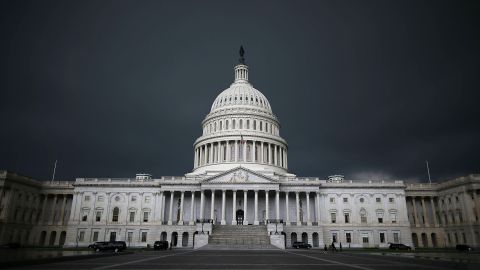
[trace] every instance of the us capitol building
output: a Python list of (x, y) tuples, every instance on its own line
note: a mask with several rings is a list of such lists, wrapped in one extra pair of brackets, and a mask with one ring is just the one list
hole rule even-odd
[(314, 177), (299, 177), (288, 171), (288, 143), (280, 136), (280, 124), (267, 98), (249, 82), (249, 70), (245, 62), (241, 48), (239, 64), (234, 67), (234, 82), (215, 99), (209, 112), (202, 123), (202, 135), (194, 142), (193, 171), (182, 176), (166, 176), (155, 178), (148, 174), (137, 174), (135, 178), (116, 179), (78, 178), (74, 181), (43, 182), (8, 171), (0, 171), (0, 244), (13, 243), (35, 246), (86, 246), (95, 241), (125, 240), (129, 246), (147, 246), (158, 240), (167, 240), (179, 248), (281, 248), (290, 247), (294, 241), (306, 241), (316, 249), (335, 242), (345, 247), (387, 247), (389, 243), (402, 243), (417, 247), (451, 247), (463, 242), (477, 247), (480, 243), (480, 202), (479, 197), (480, 175), (470, 175), (439, 183), (425, 184), (407, 184), (402, 181), (349, 180), (340, 175), (333, 175), (325, 179)]

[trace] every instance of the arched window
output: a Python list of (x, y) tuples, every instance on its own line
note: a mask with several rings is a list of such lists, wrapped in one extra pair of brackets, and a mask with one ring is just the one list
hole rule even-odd
[(250, 124), (249, 126), (250, 123), (248, 119), (246, 121), (246, 129), (250, 129)]
[(243, 121), (241, 118), (239, 121), (240, 129), (243, 129)]
[(232, 129), (235, 129), (236, 127), (236, 122), (234, 118), (232, 121)]
[(361, 223), (367, 223), (367, 214), (365, 209), (363, 207), (360, 211)]
[(254, 120), (253, 123), (253, 129), (256, 130), (256, 120)]
[(120, 208), (116, 207), (113, 209), (112, 222), (118, 222), (119, 214), (119, 209)]
[(217, 130), (217, 124), (215, 121), (214, 126), (214, 132), (218, 131)]
[(225, 129), (228, 130), (229, 126), (229, 122), (230, 121), (226, 120)]
[(259, 130), (262, 131), (263, 129), (263, 123), (261, 120), (259, 123)]
[(220, 121), (219, 124), (219, 129), (221, 132), (222, 128), (222, 121)]

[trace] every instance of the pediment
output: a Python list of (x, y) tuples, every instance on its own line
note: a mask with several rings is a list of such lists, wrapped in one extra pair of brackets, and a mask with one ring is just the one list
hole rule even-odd
[(271, 178), (255, 172), (242, 167), (238, 167), (229, 171), (216, 175), (206, 179), (201, 183), (206, 184), (220, 184), (218, 183), (225, 184), (270, 184), (277, 183), (277, 181)]

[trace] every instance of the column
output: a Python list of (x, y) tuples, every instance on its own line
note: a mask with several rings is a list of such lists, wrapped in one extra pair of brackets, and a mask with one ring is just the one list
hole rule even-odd
[(473, 196), (475, 205), (475, 209), (477, 217), (480, 218), (480, 203), (478, 199), (477, 194), (475, 189), (473, 189)]
[(55, 194), (54, 193), (53, 198), (52, 206), (49, 219), (48, 223), (50, 224), (54, 224), (55, 213), (56, 205), (58, 200), (58, 196), (59, 195)]
[(164, 192), (162, 191), (160, 191), (159, 198), (159, 208), (158, 206), (159, 215), (158, 220), (161, 225), (163, 223), (164, 213)]
[(289, 151), (285, 150), (285, 168), (288, 169), (288, 153), (287, 152)]
[(207, 156), (208, 158), (208, 151), (207, 144), (205, 144), (204, 147), (204, 154), (203, 152), (204, 156), (204, 161), (203, 163), (204, 165), (208, 163)]
[(268, 147), (268, 157), (269, 161), (268, 159), (268, 164), (272, 165), (273, 164), (272, 155), (272, 146), (269, 142)]
[(300, 226), (301, 225), (300, 218), (300, 214), (299, 197), (299, 192), (295, 192), (296, 196), (296, 218), (297, 226)]
[(244, 163), (245, 162), (247, 161), (247, 141), (244, 140), (243, 143), (243, 153), (242, 157)]
[(280, 205), (279, 207), (280, 192), (278, 189), (276, 192), (276, 215), (277, 223), (279, 219), (280, 221), (280, 208), (279, 210)]
[(418, 223), (418, 219), (416, 206), (415, 197), (410, 197), (412, 198), (413, 212), (414, 222), (415, 226), (416, 226), (420, 225)]
[(210, 162), (208, 163), (214, 163), (214, 144), (212, 143), (210, 143), (210, 148), (209, 152), (210, 150), (210, 155), (209, 160)]
[(286, 216), (286, 225), (288, 226), (290, 225), (289, 208), (289, 193), (287, 190), (285, 193), (286, 210), (285, 208)]
[(185, 224), (183, 223), (184, 203), (184, 191), (181, 191), (180, 209), (180, 215), (178, 224), (181, 225)]
[(237, 162), (238, 160), (238, 144), (237, 140), (235, 140), (234, 149), (235, 147), (234, 151), (235, 149), (234, 153), (235, 157), (234, 155), (234, 161)]
[(427, 228), (429, 225), (428, 214), (426, 210), (425, 202), (424, 201), (424, 197), (421, 197), (422, 211), (423, 211), (424, 219), (424, 223), (426, 224), (424, 224)]
[(213, 223), (215, 223), (215, 218), (214, 214), (215, 206), (215, 190), (211, 190), (211, 217), (210, 217)]
[(254, 213), (254, 225), (259, 225), (258, 216), (258, 190), (255, 190), (254, 203), (255, 212)]
[(265, 224), (269, 223), (268, 222), (269, 216), (269, 190), (265, 190), (265, 212), (266, 210), (265, 215), (266, 213), (265, 218)]
[(194, 168), (198, 167), (197, 166), (197, 149), (195, 149), (194, 154)]
[(436, 211), (434, 203), (434, 197), (432, 197), (434, 196), (430, 197), (431, 206), (432, 208), (433, 218), (434, 226), (437, 227), (438, 225), (438, 223), (436, 215)]
[(232, 210), (232, 225), (237, 225), (236, 220), (236, 195), (237, 191), (236, 190), (232, 190), (233, 192)]
[(219, 163), (223, 161), (222, 158), (222, 145), (220, 140), (217, 144), (217, 162)]
[(189, 225), (194, 225), (194, 207), (195, 197), (195, 193), (193, 190), (191, 193), (191, 203), (190, 214), (190, 218)]
[(263, 163), (264, 163), (264, 143), (262, 140), (261, 145), (261, 149), (260, 158), (261, 158), (260, 162)]
[(226, 156), (227, 162), (231, 162), (231, 153), (229, 141), (226, 141)]
[(173, 203), (174, 197), (174, 191), (170, 191), (170, 201), (169, 212), (169, 216), (168, 225), (172, 225), (173, 223), (173, 205), (174, 201)]
[(225, 215), (225, 211), (226, 209), (225, 210), (226, 198), (226, 190), (222, 190), (222, 214), (221, 225), (226, 225)]
[(273, 149), (275, 150), (273, 150), (274, 156), (274, 165), (278, 166), (278, 156), (277, 149), (277, 145), (274, 145)]
[(317, 201), (316, 199), (316, 209), (317, 225), (320, 226), (320, 194), (318, 191), (316, 194)]
[(200, 199), (200, 217), (199, 217), (202, 221), (204, 218), (204, 190), (201, 190)]
[(310, 196), (308, 191), (306, 192), (307, 208), (307, 225), (310, 226), (312, 225), (310, 214)]
[[(59, 225), (63, 225), (64, 223), (65, 211), (67, 196), (67, 194), (63, 194), (63, 198), (61, 210), (60, 216)], [(94, 209), (93, 209), (94, 211), (96, 210)]]
[(247, 210), (247, 202), (248, 196), (247, 198), (248, 192), (248, 190), (244, 190), (244, 218), (243, 225), (248, 225)]
[(256, 157), (256, 142), (254, 141), (252, 141), (252, 150), (251, 154), (252, 154), (251, 160), (252, 162), (256, 162), (255, 155)]

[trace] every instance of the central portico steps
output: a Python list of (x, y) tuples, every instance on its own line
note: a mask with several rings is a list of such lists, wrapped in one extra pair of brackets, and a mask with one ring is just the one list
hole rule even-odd
[(270, 244), (270, 238), (267, 231), (267, 226), (263, 225), (214, 225), (212, 229), (212, 233), (209, 238), (209, 243), (203, 249), (278, 249)]

